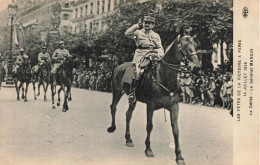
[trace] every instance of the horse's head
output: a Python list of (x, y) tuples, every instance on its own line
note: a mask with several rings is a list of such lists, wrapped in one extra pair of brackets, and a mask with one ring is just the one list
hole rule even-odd
[(196, 68), (198, 69), (202, 67), (201, 66), (200, 62), (198, 58), (197, 51), (197, 44), (194, 40), (193, 37), (189, 36), (182, 36), (184, 37), (180, 37), (178, 41), (178, 47), (184, 59), (186, 59), (190, 62), (189, 63), (188, 65), (190, 69), (193, 70)]

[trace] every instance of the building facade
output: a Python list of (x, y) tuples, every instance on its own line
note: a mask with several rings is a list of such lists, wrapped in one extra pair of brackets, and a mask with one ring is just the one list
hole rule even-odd
[(44, 41), (46, 34), (50, 31), (57, 31), (61, 34), (65, 32), (66, 30), (70, 30), (72, 26), (71, 23), (70, 19), (73, 11), (72, 8), (71, 3), (65, 0), (47, 0), (42, 2), (37, 5), (30, 8), (21, 13), (19, 20), (21, 27), (24, 32), (25, 33), (30, 31), (31, 32), (36, 31), (41, 33)]
[(126, 0), (78, 0), (73, 3), (73, 12), (71, 21), (72, 23), (72, 29), (73, 33), (79, 33), (83, 31), (87, 32), (88, 33), (94, 33), (94, 34), (103, 30), (105, 30), (106, 26), (104, 22), (104, 17), (105, 17), (110, 13), (115, 10), (116, 6), (120, 3), (122, 3)]

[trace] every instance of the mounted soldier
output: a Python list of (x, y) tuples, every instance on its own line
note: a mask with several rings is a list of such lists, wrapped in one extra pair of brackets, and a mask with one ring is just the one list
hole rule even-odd
[(137, 86), (139, 78), (140, 79), (142, 72), (143, 74), (144, 68), (149, 64), (150, 60), (149, 62), (150, 55), (156, 56), (160, 58), (164, 55), (164, 51), (161, 42), (160, 36), (152, 30), (155, 26), (155, 17), (150, 14), (150, 15), (144, 17), (143, 22), (142, 22), (141, 18), (138, 23), (139, 24), (135, 24), (128, 29), (127, 29), (125, 33), (126, 37), (131, 38), (129, 39), (134, 39), (136, 44), (137, 48), (135, 52), (134, 57), (132, 62), (136, 65), (136, 75), (132, 80), (132, 90), (128, 97), (129, 101), (129, 103), (133, 103), (136, 101), (135, 94), (135, 89)]
[(23, 65), (26, 59), (27, 61), (29, 58), (29, 56), (25, 54), (24, 53), (24, 49), (22, 48), (19, 50), (20, 52), (17, 57), (16, 59), (14, 68), (13, 73), (16, 74), (21, 71), (22, 67), (22, 63)]
[(44, 45), (42, 48), (42, 53), (41, 51), (38, 55), (38, 62), (37, 66), (36, 64), (34, 68), (33, 81), (36, 81), (38, 77), (39, 73), (39, 72), (42, 68), (43, 66), (46, 67), (48, 74), (49, 72), (50, 64), (51, 58), (50, 60), (50, 55), (47, 51), (47, 47)]
[(60, 67), (63, 65), (65, 58), (72, 57), (67, 49), (65, 49), (65, 44), (62, 40), (61, 42), (60, 40), (59, 45), (60, 48), (55, 50), (52, 56), (52, 60), (54, 64), (53, 63), (53, 67), (51, 71), (51, 76), (53, 77), (53, 81), (54, 87), (57, 83), (57, 80), (56, 82), (57, 77), (57, 73)]

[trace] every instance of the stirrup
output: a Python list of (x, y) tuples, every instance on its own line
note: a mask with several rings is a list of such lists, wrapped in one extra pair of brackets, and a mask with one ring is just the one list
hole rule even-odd
[(135, 91), (131, 92), (128, 96), (128, 100), (129, 104), (134, 104), (136, 101)]

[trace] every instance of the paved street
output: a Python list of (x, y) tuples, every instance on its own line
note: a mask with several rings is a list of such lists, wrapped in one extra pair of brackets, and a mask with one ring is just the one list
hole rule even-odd
[[(0, 91), (0, 165), (94, 165), (98, 164), (113, 165), (162, 165), (175, 164), (174, 141), (169, 120), (169, 113), (166, 112), (167, 118), (167, 122), (164, 121), (164, 110), (156, 111), (154, 115), (154, 127), (151, 138), (151, 146), (155, 155), (155, 158), (147, 158), (144, 153), (145, 147), (144, 143), (146, 135), (146, 113), (144, 104), (138, 103), (131, 122), (131, 135), (134, 142), (134, 148), (126, 147), (124, 138), (125, 130), (125, 114), (127, 107), (127, 101), (126, 96), (122, 98), (119, 104), (116, 118), (117, 126), (117, 130), (112, 134), (107, 133), (107, 127), (110, 126), (111, 119), (109, 106), (111, 102), (112, 95), (109, 93), (104, 93), (75, 88), (72, 89), (72, 102), (69, 102), (69, 109), (66, 113), (62, 112), (62, 108), (57, 106), (55, 110), (51, 109), (51, 93), (49, 89), (47, 96), (49, 101), (43, 102), (43, 92), (38, 98), (38, 100), (33, 100), (33, 93), (31, 83), (28, 94), (28, 102), (18, 101), (17, 102), (15, 88), (7, 88), (3, 87)], [(180, 142), (183, 156), (187, 165), (232, 165), (232, 125), (232, 119), (227, 110), (212, 108), (196, 105), (180, 104), (179, 126), (180, 134)]]

